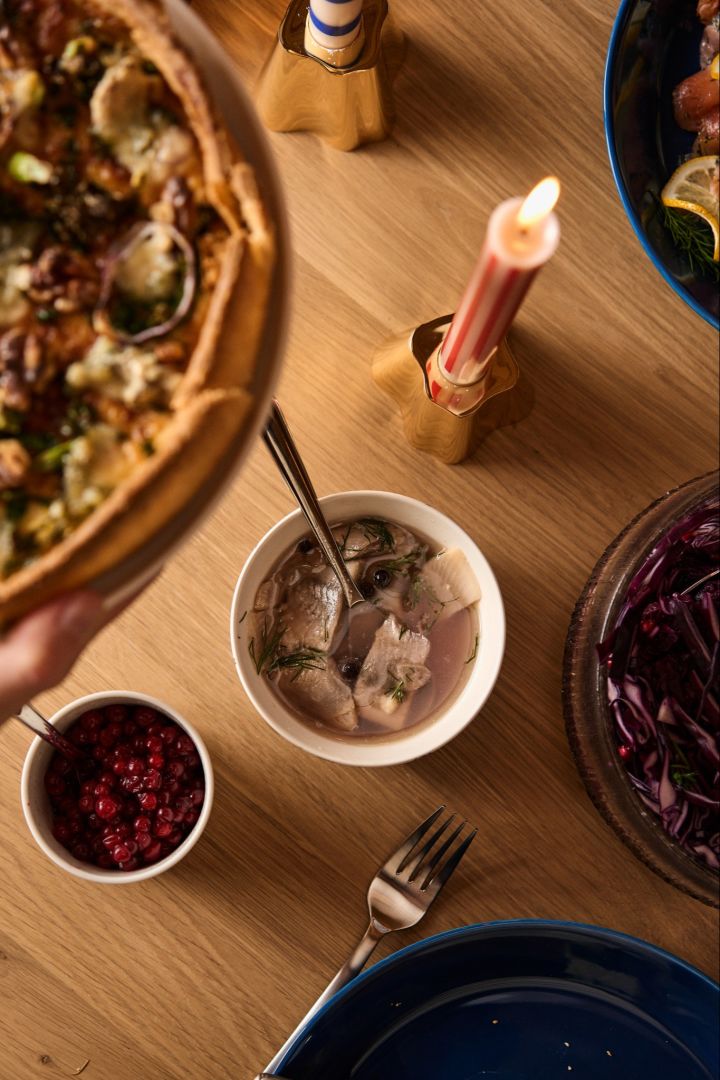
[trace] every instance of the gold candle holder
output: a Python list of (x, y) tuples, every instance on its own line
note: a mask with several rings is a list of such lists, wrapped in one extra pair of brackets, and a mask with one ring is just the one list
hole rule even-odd
[(403, 59), (404, 37), (389, 17), (387, 0), (365, 0), (362, 16), (362, 29), (355, 41), (344, 49), (325, 50), (312, 41), (312, 54), (306, 46), (306, 31), (309, 0), (292, 0), (280, 25), (278, 39), (261, 75), (256, 102), (261, 117), (268, 128), (280, 132), (308, 130), (313, 132), (337, 149), (349, 151), (364, 143), (383, 140), (390, 133), (394, 120), (392, 82)]
[[(399, 409), (406, 439), (415, 448), (431, 454), (447, 464), (456, 464), (471, 456), (486, 437), (494, 430), (518, 422), (531, 412), (533, 395), (530, 384), (522, 378), (508, 339), (504, 338), (485, 363), (480, 379), (468, 385), (458, 385), (444, 378), (437, 365), (437, 354), (454, 316), (450, 315), (422, 324), (402, 337), (388, 342), (376, 352), (372, 368), (373, 379), (382, 391), (394, 400)], [(435, 401), (431, 388), (431, 382), (435, 384)]]

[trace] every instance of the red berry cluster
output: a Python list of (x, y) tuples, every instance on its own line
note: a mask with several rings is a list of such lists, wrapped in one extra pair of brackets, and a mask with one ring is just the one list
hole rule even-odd
[(171, 853), (187, 836), (196, 823), (205, 797), (204, 778), (200, 757), (192, 740), (174, 721), (150, 708), (113, 705), (85, 712), (66, 734), (70, 741), (88, 756), (75, 764), (56, 750), (45, 777), (45, 788), (50, 798), (54, 837), (79, 860), (104, 868), (130, 871), (156, 862)]

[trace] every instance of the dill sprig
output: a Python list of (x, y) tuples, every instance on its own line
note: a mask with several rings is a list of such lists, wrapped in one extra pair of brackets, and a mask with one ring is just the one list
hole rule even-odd
[(257, 649), (254, 636), (249, 640), (248, 650), (258, 674), (264, 673), (269, 677), (277, 671), (296, 668), (296, 677), (304, 670), (310, 669), (321, 670), (325, 669), (325, 655), (322, 651), (308, 647), (289, 652), (281, 653), (280, 649), (285, 632), (285, 627), (268, 628), (267, 620), (265, 620)]
[(352, 528), (352, 522), (347, 525), (345, 533), (341, 541), (338, 546), (341, 553), (344, 557), (347, 542)]
[(670, 768), (670, 777), (673, 784), (687, 790), (697, 786), (697, 774), (693, 769), (683, 749), (671, 735), (667, 733), (668, 742), (678, 760), (677, 762), (673, 762)]
[(358, 519), (356, 523), (361, 528), (366, 539), (371, 543), (378, 543), (380, 552), (395, 550), (395, 543), (386, 521), (378, 518), (369, 517)]
[(405, 681), (391, 674), (393, 680), (385, 691), (385, 695), (400, 704), (404, 701), (407, 695), (407, 689)]
[(441, 600), (430, 582), (419, 573), (412, 579), (408, 593), (405, 599), (405, 608), (412, 610), (417, 606), (421, 599), (425, 596), (432, 607), (442, 610), (449, 603), (453, 602), (455, 598), (445, 601)]
[(671, 780), (674, 785), (685, 789), (691, 788), (697, 782), (697, 775), (695, 771), (686, 768), (682, 766), (673, 766), (670, 771)]
[(266, 671), (269, 676), (276, 671), (295, 669), (294, 679), (298, 677), (303, 670), (325, 670), (326, 664), (326, 657), (322, 651), (311, 648), (306, 648), (289, 653), (277, 655)]
[(713, 259), (714, 239), (711, 227), (696, 214), (676, 208), (662, 205), (663, 222), (671, 235), (674, 245), (686, 255), (692, 274), (709, 278), (717, 283), (720, 282), (720, 264)]
[(394, 574), (407, 575), (410, 571), (417, 563), (426, 549), (420, 547), (416, 547), (406, 555), (397, 557), (388, 561), (384, 561), (379, 565), (383, 568)]
[(286, 628), (279, 626), (274, 629), (268, 630), (267, 620), (265, 619), (259, 643), (259, 650), (256, 649), (254, 636), (248, 641), (248, 651), (258, 674), (261, 674), (266, 667), (274, 662), (277, 657), (279, 647)]

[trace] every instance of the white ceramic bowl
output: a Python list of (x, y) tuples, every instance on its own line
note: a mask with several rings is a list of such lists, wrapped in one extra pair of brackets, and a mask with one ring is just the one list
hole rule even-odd
[(396, 733), (379, 737), (337, 737), (303, 723), (275, 694), (264, 677), (258, 675), (249, 654), (244, 613), (252, 609), (257, 589), (282, 556), (310, 530), (299, 509), (285, 517), (264, 536), (247, 560), (236, 585), (231, 614), (231, 646), (238, 674), (247, 694), (260, 715), (287, 740), (317, 756), (340, 763), (359, 766), (391, 765), (409, 761), (435, 750), (456, 736), (478, 713), (490, 693), (499, 672), (504, 651), (505, 633), (504, 609), (499, 588), (489, 564), (473, 540), (447, 516), (428, 505), (399, 494), (377, 491), (356, 491), (331, 495), (320, 500), (325, 514), (331, 524), (362, 516), (375, 516), (390, 520), (426, 536), (440, 547), (458, 547), (464, 552), (481, 588), (478, 617), (480, 635), (477, 653), (462, 689), (434, 719)]
[(49, 801), (44, 785), (44, 777), (54, 751), (50, 745), (37, 736), (33, 741), (26, 755), (21, 780), (21, 800), (26, 822), (38, 846), (58, 866), (79, 878), (104, 884), (122, 885), (145, 880), (164, 872), (179, 862), (198, 841), (206, 825), (212, 807), (214, 788), (213, 768), (207, 748), (196, 729), (173, 709), (162, 702), (145, 694), (119, 691), (110, 691), (87, 695), (68, 704), (49, 719), (61, 732), (65, 732), (79, 716), (90, 709), (118, 704), (150, 707), (174, 720), (192, 739), (200, 757), (205, 778), (205, 797), (198, 820), (186, 838), (171, 854), (155, 863), (133, 871), (107, 870), (78, 860), (53, 837)]

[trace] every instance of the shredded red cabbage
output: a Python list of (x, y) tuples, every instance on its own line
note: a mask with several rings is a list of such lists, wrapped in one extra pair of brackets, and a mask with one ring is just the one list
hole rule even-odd
[(614, 719), (619, 756), (642, 802), (659, 817), (666, 832), (691, 855), (717, 870), (720, 866), (720, 711), (718, 685), (720, 667), (720, 500), (715, 496), (670, 528), (650, 553), (630, 583), (612, 633), (597, 648), (608, 675), (608, 695)]

